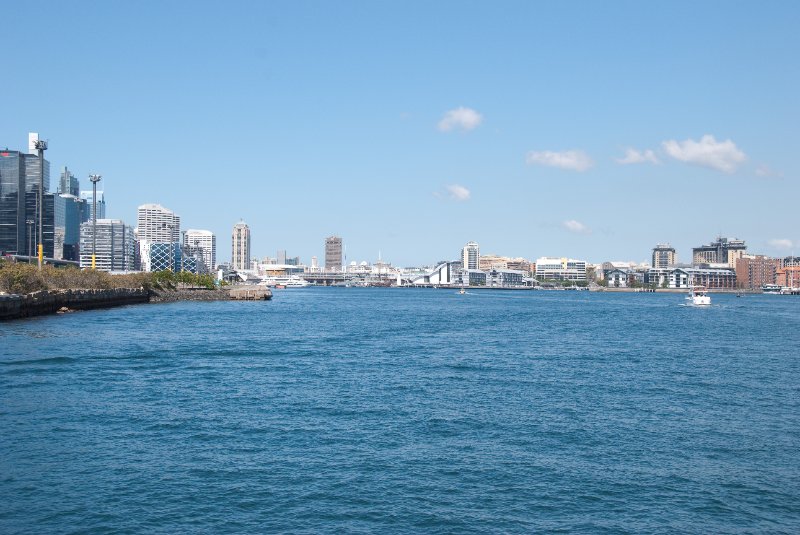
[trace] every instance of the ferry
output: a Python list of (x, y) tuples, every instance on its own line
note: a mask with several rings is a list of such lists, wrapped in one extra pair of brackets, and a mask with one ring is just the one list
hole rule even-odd
[(782, 293), (782, 287), (777, 284), (766, 284), (762, 286), (762, 293), (767, 294), (771, 294), (778, 295)]
[(287, 288), (297, 288), (309, 286), (311, 284), (297, 275), (288, 275), (286, 276), (280, 276), (268, 277), (262, 280), (259, 285), (271, 287), (275, 287), (276, 289)]

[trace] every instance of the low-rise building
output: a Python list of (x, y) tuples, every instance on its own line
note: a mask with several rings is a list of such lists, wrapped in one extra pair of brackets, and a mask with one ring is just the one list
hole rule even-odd
[(586, 281), (586, 263), (585, 261), (566, 258), (542, 257), (536, 260), (535, 274), (537, 279), (541, 281), (546, 280), (557, 280)]

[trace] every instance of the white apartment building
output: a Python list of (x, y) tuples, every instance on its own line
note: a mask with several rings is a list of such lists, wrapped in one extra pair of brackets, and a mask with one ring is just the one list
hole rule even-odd
[(542, 257), (536, 260), (536, 278), (540, 281), (547, 279), (556, 280), (587, 281), (586, 271), (586, 261), (564, 258), (546, 257)]
[(469, 241), (462, 250), (461, 258), (463, 269), (472, 270), (480, 270), (480, 252), (479, 245), (475, 242)]
[(183, 236), (183, 246), (188, 253), (200, 257), (205, 265), (206, 270), (210, 272), (216, 270), (216, 236), (209, 230), (187, 229)]

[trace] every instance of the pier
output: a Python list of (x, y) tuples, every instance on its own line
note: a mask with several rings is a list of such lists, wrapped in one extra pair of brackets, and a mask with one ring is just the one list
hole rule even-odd
[(230, 299), (235, 300), (270, 300), (272, 297), (272, 292), (268, 287), (248, 286), (241, 286), (229, 289)]

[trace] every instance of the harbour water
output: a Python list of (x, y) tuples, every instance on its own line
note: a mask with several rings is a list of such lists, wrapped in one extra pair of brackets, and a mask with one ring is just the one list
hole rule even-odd
[(713, 295), (713, 307), (691, 308), (676, 294), (598, 294), (586, 292), (475, 292), (460, 296), (456, 290), (311, 288), (277, 291), (270, 302), (172, 303), (83, 312), (0, 324), (0, 533), (176, 533), (340, 532), (381, 533), (589, 532), (676, 533), (800, 532), (800, 297)]

